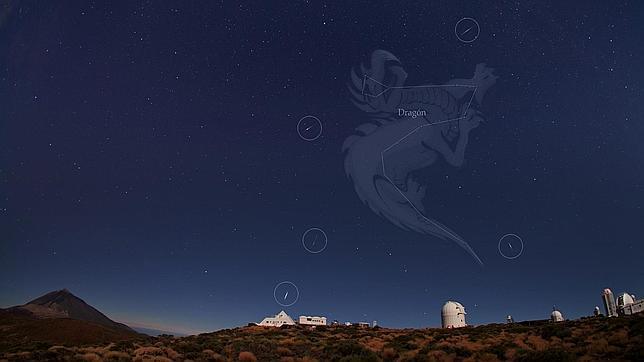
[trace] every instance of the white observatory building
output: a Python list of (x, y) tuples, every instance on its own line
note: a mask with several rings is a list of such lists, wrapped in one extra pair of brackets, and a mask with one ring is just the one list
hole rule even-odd
[(609, 288), (605, 288), (602, 293), (602, 299), (606, 313), (607, 318), (608, 317), (616, 317), (617, 315), (617, 309), (615, 304), (615, 300), (612, 292)]
[(620, 315), (630, 315), (644, 312), (644, 300), (637, 300), (635, 296), (627, 293), (623, 293), (618, 296), (617, 301), (617, 313)]
[(465, 319), (466, 312), (462, 304), (454, 301), (448, 301), (443, 305), (441, 314), (442, 320), (442, 328), (458, 328), (467, 326)]
[(553, 322), (560, 322), (564, 321), (564, 318), (561, 312), (553, 308), (553, 312), (552, 310), (550, 321)]
[(602, 291), (602, 298), (606, 312), (607, 317), (613, 317), (636, 314), (644, 312), (644, 299), (637, 300), (634, 294), (622, 293), (615, 299), (610, 289), (607, 288)]
[(323, 326), (327, 325), (327, 319), (326, 317), (314, 316), (300, 316), (299, 319), (298, 324), (302, 325), (315, 326)]
[(626, 306), (634, 303), (635, 301), (634, 295), (630, 295), (627, 293), (621, 293), (617, 298), (617, 310), (622, 309)]
[(295, 325), (294, 320), (283, 311), (272, 317), (267, 317), (262, 320), (258, 325), (260, 326), (279, 327), (283, 325)]

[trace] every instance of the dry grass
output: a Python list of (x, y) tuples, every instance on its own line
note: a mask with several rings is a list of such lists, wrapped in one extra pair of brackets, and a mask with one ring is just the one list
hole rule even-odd
[(98, 354), (94, 353), (87, 353), (83, 354), (79, 354), (75, 356), (78, 360), (92, 362), (98, 362), (102, 361), (101, 357)]
[(5, 346), (0, 351), (0, 360), (159, 361), (273, 361), (296, 362), (335, 361), (434, 361), (565, 360), (644, 360), (644, 315), (631, 317), (606, 319), (602, 318), (557, 323), (537, 322), (509, 325), (499, 324), (451, 330), (433, 329), (363, 329), (343, 326), (311, 329), (297, 327), (287, 328), (269, 328), (245, 327), (180, 338), (151, 338), (134, 342), (117, 342), (91, 345), (51, 344), (36, 341), (16, 346)]
[(129, 354), (125, 352), (115, 351), (107, 351), (103, 356), (105, 360), (110, 361), (127, 361), (131, 359), (130, 355)]
[(238, 360), (241, 362), (255, 362), (258, 360), (252, 352), (244, 351), (243, 351), (239, 353)]

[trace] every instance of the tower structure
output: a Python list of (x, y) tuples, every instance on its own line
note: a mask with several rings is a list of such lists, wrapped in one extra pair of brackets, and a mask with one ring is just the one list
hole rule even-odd
[(602, 298), (607, 317), (616, 317), (617, 315), (617, 310), (614, 296), (612, 292), (609, 288), (605, 288), (602, 293)]

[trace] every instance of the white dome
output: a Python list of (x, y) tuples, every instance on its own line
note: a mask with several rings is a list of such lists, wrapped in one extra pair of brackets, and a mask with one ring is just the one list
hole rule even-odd
[(551, 314), (551, 321), (555, 322), (562, 321), (564, 320), (563, 316), (561, 312), (557, 310), (553, 310)]
[(634, 303), (634, 298), (630, 295), (627, 293), (623, 293), (619, 295), (617, 299), (617, 306), (622, 307)]
[(466, 314), (463, 305), (457, 302), (453, 301), (447, 301), (442, 308), (442, 315), (450, 315)]
[(466, 314), (465, 309), (462, 304), (454, 301), (448, 301), (443, 305), (441, 315), (443, 328), (454, 328), (463, 327), (467, 325), (465, 321), (465, 316)]

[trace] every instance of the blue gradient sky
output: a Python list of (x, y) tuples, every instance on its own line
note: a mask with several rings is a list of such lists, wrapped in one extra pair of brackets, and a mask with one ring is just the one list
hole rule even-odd
[[(343, 321), (373, 320), (390, 327), (440, 326), (440, 306), (450, 298), (464, 303), (471, 324), (502, 322), (509, 313), (517, 320), (547, 318), (554, 304), (570, 319), (591, 314), (603, 288), (643, 295), (644, 143), (643, 68), (644, 4), (635, 1), (552, 3), (422, 1), (409, 3), (353, 1), (349, 4), (295, 1), (281, 7), (260, 2), (189, 5), (178, 2), (121, 2), (105, 5), (81, 2), (45, 3), (10, 1), (0, 20), (0, 307), (19, 304), (52, 290), (66, 288), (115, 319), (182, 331), (204, 331), (246, 324), (283, 309), (273, 299), (273, 286), (286, 279), (299, 285), (299, 302), (285, 310), (292, 315), (319, 314)], [(463, 168), (436, 167), (425, 174), (430, 188), (426, 204), (429, 213), (464, 236), (486, 264), (482, 269), (459, 246), (399, 229), (361, 204), (343, 170), (342, 142), (365, 118), (350, 102), (345, 88), (350, 68), (366, 60), (373, 49), (386, 49), (399, 56), (412, 84), (440, 83), (454, 77), (470, 77), (476, 64), (485, 61), (500, 77), (481, 107), (487, 121), (472, 132)], [(496, 243), (506, 232), (521, 235), (526, 246), (522, 256), (512, 261), (500, 257)], [(313, 255), (302, 248), (300, 237), (310, 227), (322, 227), (330, 238), (325, 252)], [(481, 36), (469, 46), (455, 39), (453, 25), (463, 17), (475, 17), (481, 25)], [(300, 118), (311, 113), (323, 122), (323, 135), (313, 143), (299, 139), (295, 126)]]

